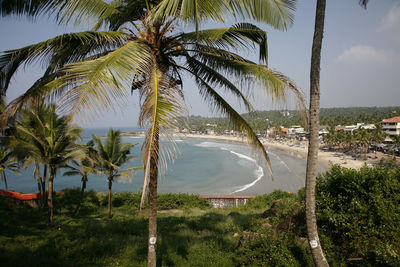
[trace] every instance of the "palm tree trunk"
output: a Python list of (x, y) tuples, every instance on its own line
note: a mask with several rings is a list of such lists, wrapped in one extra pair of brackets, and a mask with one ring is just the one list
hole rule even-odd
[(8, 190), (8, 186), (7, 181), (5, 170), (4, 170), (2, 174), (3, 175), (3, 179), (5, 186), (5, 190)]
[(43, 178), (42, 185), (42, 189), (44, 201), (45, 204), (46, 200), (45, 202), (46, 199), (46, 182), (47, 184), (49, 183), (48, 179), (47, 170), (47, 166), (45, 163), (44, 165)]
[(52, 171), (50, 170), (48, 186), (48, 202), (47, 200), (49, 212), (49, 223), (52, 223), (53, 221), (53, 185), (54, 175)]
[(318, 134), (319, 130), (320, 102), (320, 66), (321, 50), (324, 26), (325, 9), (326, 1), (324, 0), (317, 0), (314, 35), (312, 49), (310, 79), (310, 136), (307, 160), (306, 183), (306, 217), (308, 236), (312, 254), (316, 266), (329, 266), (322, 249), (319, 238), (317, 228), (315, 204), (316, 171), (317, 167), (319, 145)]
[(35, 170), (37, 182), (39, 194), (40, 207), (43, 208), (44, 206), (44, 190), (42, 188), (42, 180), (40, 171), (40, 167), (38, 162), (35, 162)]
[(84, 192), (86, 187), (87, 179), (87, 175), (83, 175), (82, 180), (82, 185), (80, 195), (79, 201), (76, 208), (73, 213), (72, 216), (76, 215), (78, 212), (80, 208), (81, 204), (83, 200)]
[(151, 153), (150, 164), (150, 169), (149, 192), (149, 228), (148, 251), (148, 267), (156, 267), (156, 252), (157, 230), (157, 190), (158, 168), (158, 161), (159, 141), (159, 137), (158, 132), (155, 137), (154, 143), (154, 149)]
[(108, 177), (108, 219), (111, 219), (112, 213), (111, 215), (112, 207), (111, 203), (112, 195), (112, 177)]

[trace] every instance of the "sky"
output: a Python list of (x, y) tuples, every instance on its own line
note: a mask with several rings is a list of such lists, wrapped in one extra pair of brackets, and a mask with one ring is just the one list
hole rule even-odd
[[(400, 106), (400, 0), (370, 0), (367, 9), (360, 7), (357, 0), (328, 0), (326, 8), (325, 27), (322, 51), (321, 68), (321, 107)], [(316, 0), (298, 0), (293, 27), (284, 32), (277, 31), (266, 25), (257, 24), (268, 33), (269, 59), (269, 67), (279, 71), (292, 79), (302, 90), (307, 100), (309, 95), (309, 78)], [(45, 40), (63, 33), (83, 30), (70, 27), (58, 26), (52, 18), (41, 18), (35, 21), (12, 17), (0, 18), (0, 51), (18, 48)], [(128, 105), (106, 113), (100, 117), (92, 117), (88, 120), (76, 119), (77, 123), (83, 127), (129, 127), (137, 125), (139, 110), (138, 96), (134, 94), (129, 101)], [(31, 86), (34, 81), (44, 72), (39, 64), (34, 65), (18, 71), (13, 80), (6, 95), (9, 102)], [(209, 106), (201, 100), (194, 82), (184, 77), (184, 92), (188, 110), (190, 115), (219, 116), (219, 113), (211, 112)], [(285, 108), (294, 108), (294, 101), (290, 100), (285, 104), (273, 104), (266, 95), (257, 93), (252, 99), (257, 110), (267, 110)], [(257, 50), (240, 54), (252, 60), (258, 59)], [(245, 111), (230, 96), (226, 96), (240, 113)], [(203, 27), (212, 27), (213, 23), (208, 23)], [(236, 23), (230, 20), (227, 25)]]

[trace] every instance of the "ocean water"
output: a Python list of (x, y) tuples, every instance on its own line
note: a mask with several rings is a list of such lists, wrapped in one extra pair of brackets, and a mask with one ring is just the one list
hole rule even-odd
[[(179, 150), (175, 163), (168, 164), (168, 171), (159, 180), (158, 193), (192, 193), (203, 195), (249, 196), (267, 193), (277, 189), (292, 192), (296, 192), (304, 186), (306, 166), (306, 160), (294, 154), (288, 154), (281, 151), (268, 149), (272, 167), (273, 175), (271, 176), (263, 161), (258, 160), (251, 148), (244, 144), (210, 139), (178, 138), (175, 141)], [(28, 193), (37, 191), (37, 185), (33, 177), (33, 165), (27, 169), (22, 171), (21, 175), (7, 172), (7, 178), (9, 190)], [(113, 192), (139, 192), (143, 184), (143, 171), (137, 171), (133, 175), (115, 180), (113, 184)], [(63, 169), (55, 177), (54, 187), (57, 191), (67, 188), (81, 187), (81, 176), (63, 176)], [(123, 137), (123, 142), (128, 142), (136, 144), (131, 154), (138, 156), (121, 168), (126, 168), (141, 165), (140, 150), (144, 137)], [(105, 175), (89, 175), (87, 186), (88, 190), (92, 189), (103, 192), (107, 192), (107, 180)], [(103, 137), (109, 129), (87, 129), (83, 135), (83, 142), (87, 142), (93, 133)], [(119, 129), (125, 131), (140, 130), (137, 128)], [(0, 187), (5, 188), (2, 183)]]

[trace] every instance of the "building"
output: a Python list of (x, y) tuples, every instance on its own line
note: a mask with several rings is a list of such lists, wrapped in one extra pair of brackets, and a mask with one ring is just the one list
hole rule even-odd
[(400, 136), (400, 116), (399, 116), (384, 120), (378, 123), (382, 124), (381, 125), (383, 130), (389, 137), (392, 136)]

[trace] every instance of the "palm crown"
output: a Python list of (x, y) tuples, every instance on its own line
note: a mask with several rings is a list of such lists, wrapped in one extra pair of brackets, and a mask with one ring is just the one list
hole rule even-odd
[[(262, 63), (268, 60), (267, 38), (266, 33), (254, 25), (247, 23), (239, 23), (229, 28), (208, 29), (185, 33), (174, 30), (185, 21), (192, 20), (197, 25), (203, 20), (210, 17), (219, 21), (224, 20), (224, 15), (229, 11), (236, 16), (255, 17), (268, 23), (277, 28), (284, 28), (291, 23), (294, 1), (255, 1), (268, 7), (269, 15), (242, 1), (192, 1), (147, 1), (78, 1), (61, 1), (41, 1), (10, 8), (3, 8), (2, 13), (26, 13), (32, 16), (58, 8), (58, 19), (63, 22), (75, 21), (80, 22), (85, 18), (95, 18), (94, 29), (107, 27), (108, 31), (89, 31), (62, 35), (41, 43), (6, 52), (0, 57), (1, 85), (3, 90), (7, 89), (12, 76), (19, 66), (38, 60), (42, 61), (46, 67), (46, 72), (25, 94), (11, 102), (2, 118), (10, 116), (30, 98), (50, 92), (57, 96), (60, 92), (66, 92), (61, 101), (61, 106), (76, 113), (89, 109), (95, 113), (104, 108), (114, 108), (116, 102), (120, 103), (128, 93), (127, 87), (139, 91), (141, 98), (141, 111), (138, 124), (149, 128), (144, 149), (145, 154), (144, 163), (148, 162), (149, 153), (154, 136), (161, 130), (172, 128), (177, 117), (183, 115), (184, 109), (182, 75), (185, 74), (194, 78), (203, 97), (214, 108), (229, 117), (237, 129), (246, 132), (249, 141), (259, 148), (268, 162), (268, 157), (263, 147), (248, 124), (214, 88), (221, 87), (236, 96), (247, 109), (251, 110), (252, 106), (247, 96), (253, 92), (255, 83), (266, 89), (277, 100), (284, 99), (286, 89), (290, 89), (300, 98), (301, 94), (287, 77), (263, 65), (256, 64), (232, 52), (254, 45), (259, 46), (259, 58)], [(236, 77), (238, 86), (231, 81), (232, 77)], [(276, 16), (275, 10), (280, 10)]]

